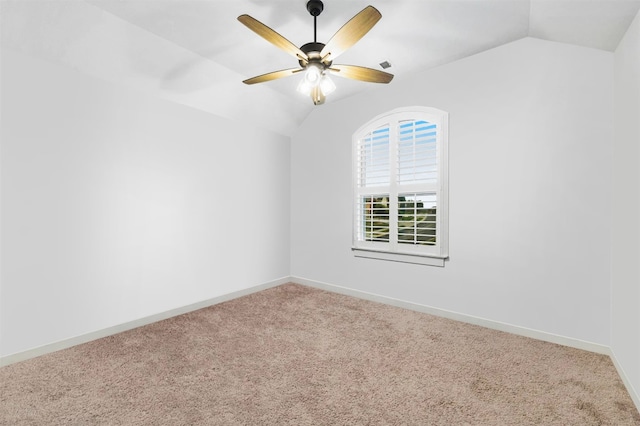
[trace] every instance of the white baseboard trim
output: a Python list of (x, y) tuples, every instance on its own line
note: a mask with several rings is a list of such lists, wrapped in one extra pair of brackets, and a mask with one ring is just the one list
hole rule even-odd
[(610, 347), (603, 345), (568, 337), (491, 320), (410, 302), (327, 283), (294, 276), (290, 278), (291, 282), (332, 292), (420, 312), (463, 322), (522, 336), (605, 355), (609, 356), (636, 407), (640, 413), (640, 393), (635, 388)]
[(55, 342), (20, 352), (0, 357), (0, 367), (26, 360), (53, 352), (68, 348), (139, 327), (176, 316), (211, 306), (287, 283), (292, 281), (288, 276), (261, 284), (206, 300), (177, 308), (128, 322), (92, 332)]
[(639, 412), (640, 410), (640, 394), (633, 386), (626, 373), (618, 361), (612, 349), (607, 346), (572, 338), (464, 314), (353, 289), (295, 276), (278, 279), (206, 300), (96, 331), (9, 355), (0, 358), (0, 367), (26, 360), (112, 335), (142, 326), (224, 302), (291, 282), (362, 299), (416, 311), (527, 337), (606, 355), (610, 357), (615, 367)]
[(621, 365), (618, 361), (614, 351), (610, 348), (609, 355), (614, 365), (626, 388), (638, 411), (640, 412), (640, 394), (634, 387), (632, 383), (629, 379), (625, 371)]
[(24, 351), (0, 357), (0, 367), (98, 339), (210, 306), (290, 282), (321, 289), (362, 299), (390, 305), (464, 322), (514, 334), (611, 356), (618, 370), (622, 371), (608, 346), (602, 345), (554, 334), (482, 318), (406, 301), (304, 278), (292, 276), (284, 277), (265, 283), (203, 301), (156, 314), (96, 331), (62, 340)]
[(606, 355), (610, 355), (611, 351), (608, 346), (550, 333), (509, 324), (433, 307), (375, 294), (295, 276), (291, 276), (291, 282), (317, 288), (358, 298), (394, 306), (463, 322), (527, 337)]

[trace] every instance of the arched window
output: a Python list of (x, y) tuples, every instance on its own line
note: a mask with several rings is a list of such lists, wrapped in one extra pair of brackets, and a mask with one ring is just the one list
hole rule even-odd
[(424, 107), (410, 107), (397, 109), (376, 117), (357, 130), (353, 136), (353, 177), (354, 201), (353, 250), (356, 256), (442, 266), (448, 255), (448, 192), (447, 177), (448, 113), (437, 109)]

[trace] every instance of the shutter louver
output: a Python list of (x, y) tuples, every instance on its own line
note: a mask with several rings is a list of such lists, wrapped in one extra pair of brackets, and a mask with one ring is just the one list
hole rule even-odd
[[(390, 125), (383, 125), (372, 131), (359, 140), (357, 153), (358, 157), (357, 185), (361, 188), (387, 188), (390, 182)], [(389, 242), (390, 236), (389, 194), (384, 195), (375, 195), (357, 196), (358, 210), (362, 214), (358, 221), (360, 228), (357, 233), (360, 241)]]
[(437, 161), (436, 124), (431, 123), (421, 120), (412, 120), (399, 122), (398, 132), (397, 181), (398, 185), (413, 183), (436, 183), (438, 178)]
[(359, 209), (362, 213), (362, 219), (361, 224), (362, 228), (359, 233), (363, 238), (364, 241), (368, 241), (389, 242), (390, 234), (389, 198), (387, 194), (383, 196), (368, 196), (360, 197), (360, 207)]
[(425, 245), (435, 245), (437, 241), (436, 238), (437, 198), (435, 193), (403, 194), (398, 196), (398, 243), (406, 244)]
[(388, 124), (369, 133), (359, 141), (358, 154), (358, 187), (367, 187), (384, 186), (389, 184), (390, 178), (389, 143), (390, 130)]

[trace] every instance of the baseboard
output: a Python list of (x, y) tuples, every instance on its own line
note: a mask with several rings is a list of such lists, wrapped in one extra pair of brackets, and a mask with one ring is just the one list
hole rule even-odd
[(588, 351), (609, 356), (636, 407), (640, 413), (640, 391), (635, 389), (624, 369), (618, 361), (613, 350), (608, 346), (559, 335), (468, 315), (405, 301), (380, 295), (299, 277), (292, 276), (290, 281), (295, 283), (349, 296), (430, 314), (463, 322), (527, 337)]
[(0, 358), (0, 367), (26, 360), (81, 344), (129, 330), (142, 326), (224, 302), (274, 287), (286, 283), (291, 282), (290, 277), (284, 277), (275, 280), (223, 295), (210, 299), (170, 310), (103, 329), (59, 341), (24, 351), (8, 355)]
[(618, 373), (626, 388), (638, 411), (640, 412), (640, 394), (634, 387), (632, 383), (629, 379), (625, 371), (622, 366), (618, 361), (614, 351), (610, 348), (609, 355)]
[(410, 302), (300, 277), (285, 277), (213, 298), (107, 328), (9, 355), (0, 358), (0, 367), (26, 360), (125, 331), (224, 302), (291, 282), (362, 299), (399, 307), (455, 320), (527, 337), (602, 354), (609, 355), (639, 412), (640, 410), (640, 395), (633, 386), (611, 348), (606, 346), (550, 333), (468, 315)]
[(434, 315), (484, 327), (566, 346), (606, 355), (610, 355), (611, 349), (607, 346), (555, 334), (513, 325), (442, 309), (375, 294), (299, 277), (291, 276), (291, 282), (363, 299)]
[(350, 296), (421, 312), (502, 331), (602, 354), (612, 355), (611, 349), (606, 346), (541, 331), (513, 325), (406, 301), (304, 278), (292, 276), (284, 277), (265, 283), (210, 299), (110, 327), (20, 352), (0, 357), (0, 367), (60, 350), (166, 319), (257, 292), (289, 282), (300, 284)]

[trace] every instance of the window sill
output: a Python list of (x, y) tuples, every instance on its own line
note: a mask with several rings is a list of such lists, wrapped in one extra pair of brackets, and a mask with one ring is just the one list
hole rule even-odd
[(445, 258), (434, 257), (422, 255), (416, 255), (396, 253), (387, 252), (372, 250), (367, 250), (355, 248), (352, 248), (354, 255), (358, 257), (383, 260), (399, 262), (425, 265), (441, 267), (444, 267), (445, 262)]

